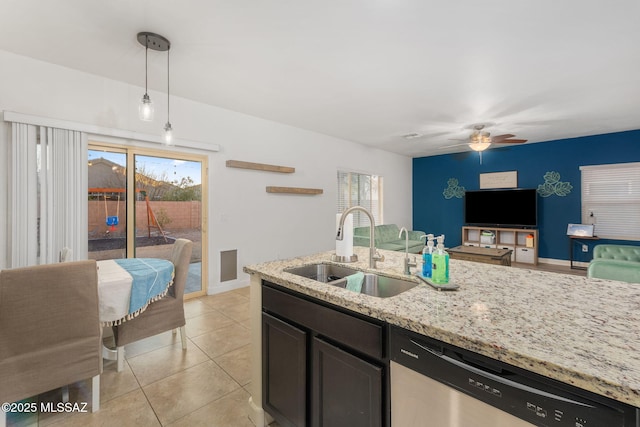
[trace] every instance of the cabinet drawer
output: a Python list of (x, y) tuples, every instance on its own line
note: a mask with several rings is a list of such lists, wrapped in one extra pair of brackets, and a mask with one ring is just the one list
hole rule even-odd
[(262, 286), (262, 302), (263, 310), (275, 314), (314, 331), (321, 335), (336, 341), (348, 347), (381, 360), (383, 356), (383, 326), (360, 318), (290, 294), (267, 286)]

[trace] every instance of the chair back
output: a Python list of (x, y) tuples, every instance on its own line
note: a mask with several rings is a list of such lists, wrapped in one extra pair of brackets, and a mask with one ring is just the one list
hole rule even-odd
[(101, 370), (101, 330), (99, 318), (96, 261), (90, 260), (50, 264), (0, 270), (0, 401), (11, 402), (97, 375)]
[(175, 269), (173, 288), (173, 292), (176, 299), (182, 299), (184, 294), (189, 268), (192, 251), (193, 242), (187, 239), (180, 238), (175, 241), (172, 249), (171, 260), (174, 265)]

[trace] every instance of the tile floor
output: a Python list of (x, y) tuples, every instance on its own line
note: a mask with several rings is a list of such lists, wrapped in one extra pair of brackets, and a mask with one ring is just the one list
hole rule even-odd
[[(250, 427), (254, 426), (247, 416), (249, 392), (250, 372), (249, 287), (220, 294), (195, 298), (185, 302), (186, 328), (188, 339), (186, 352), (182, 351), (179, 333), (175, 335), (169, 332), (125, 346), (126, 362), (124, 372), (118, 373), (114, 361), (105, 361), (101, 382), (101, 409), (95, 413), (46, 413), (29, 417), (23, 414), (17, 417), (10, 414), (7, 425), (12, 427), (29, 425), (54, 426), (170, 426)], [(70, 385), (70, 402), (90, 402), (89, 381)], [(56, 390), (40, 396), (40, 400), (60, 402), (61, 392)]]

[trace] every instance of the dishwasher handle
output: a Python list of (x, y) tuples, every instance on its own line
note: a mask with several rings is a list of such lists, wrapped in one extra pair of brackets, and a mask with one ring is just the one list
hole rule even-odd
[(427, 352), (432, 356), (438, 358), (444, 362), (455, 366), (466, 371), (492, 380), (503, 385), (524, 391), (525, 392), (564, 402), (571, 404), (591, 408), (595, 407), (589, 404), (564, 397), (556, 394), (550, 393), (528, 385), (508, 379), (502, 376), (480, 368), (463, 361), (455, 359), (445, 354), (444, 350), (434, 349), (411, 338), (410, 342), (421, 349)]

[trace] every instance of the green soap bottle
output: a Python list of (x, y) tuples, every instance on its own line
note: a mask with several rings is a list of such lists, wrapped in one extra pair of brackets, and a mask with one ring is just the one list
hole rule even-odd
[(447, 284), (449, 281), (449, 254), (444, 249), (444, 235), (442, 235), (437, 237), (437, 246), (435, 251), (432, 256), (433, 265), (432, 268), (432, 275), (431, 280), (436, 284)]

